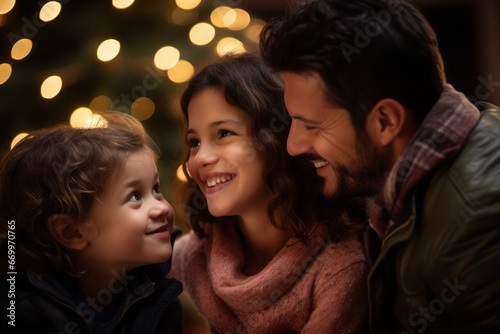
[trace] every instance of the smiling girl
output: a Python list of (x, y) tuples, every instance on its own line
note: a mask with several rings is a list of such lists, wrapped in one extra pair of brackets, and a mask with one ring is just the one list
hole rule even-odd
[(270, 71), (255, 54), (226, 55), (204, 68), (192, 78), (181, 99), (181, 105), (187, 124), (186, 139), (188, 150), (183, 166), (188, 179), (184, 189), (187, 195), (180, 208), (193, 230), (176, 243), (172, 275), (182, 281), (188, 293), (215, 333), (359, 333), (365, 324), (366, 308), (365, 280), (368, 266), (357, 236), (360, 223), (347, 219), (346, 208), (331, 208), (325, 215), (326, 206), (320, 197), (321, 185), (312, 164), (304, 158), (287, 156), (286, 142), (290, 121), (283, 102), (283, 87), (281, 78)]

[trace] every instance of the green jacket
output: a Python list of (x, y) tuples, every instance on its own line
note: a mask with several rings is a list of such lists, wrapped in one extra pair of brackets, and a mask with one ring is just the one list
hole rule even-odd
[(412, 214), (409, 220), (394, 230), (383, 240), (380, 253), (369, 275), (370, 325), (372, 333), (454, 333), (491, 334), (500, 333), (500, 108), (485, 104), (480, 119), (464, 147), (456, 157), (438, 168), (429, 179), (412, 195)]

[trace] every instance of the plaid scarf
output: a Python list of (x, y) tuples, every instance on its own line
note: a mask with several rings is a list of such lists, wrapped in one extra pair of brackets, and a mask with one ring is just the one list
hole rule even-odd
[(476, 124), (479, 118), (479, 111), (463, 94), (456, 91), (451, 85), (447, 84), (438, 100), (424, 120), (420, 128), (399, 157), (390, 173), (382, 191), (375, 199), (369, 208), (370, 216), (370, 225), (382, 239), (392, 230), (407, 220), (411, 213), (411, 204), (409, 203), (412, 193), (425, 177), (447, 160), (453, 157), (464, 145), (468, 136)]

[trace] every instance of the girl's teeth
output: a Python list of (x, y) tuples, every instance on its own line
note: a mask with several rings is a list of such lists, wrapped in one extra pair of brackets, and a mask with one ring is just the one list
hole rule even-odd
[(218, 176), (214, 178), (207, 180), (206, 183), (209, 188), (216, 186), (218, 184), (224, 183), (232, 179), (232, 176), (228, 176)]

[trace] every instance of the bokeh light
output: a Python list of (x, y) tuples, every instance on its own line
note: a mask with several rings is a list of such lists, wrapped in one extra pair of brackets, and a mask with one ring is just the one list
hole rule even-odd
[(31, 52), (32, 48), (33, 45), (31, 40), (26, 38), (25, 38), (18, 40), (13, 46), (11, 50), (11, 57), (15, 60), (20, 60), (24, 58)]
[(235, 17), (232, 23), (228, 24), (228, 29), (235, 31), (241, 30), (246, 28), (250, 23), (250, 15), (246, 11), (242, 9), (237, 8), (232, 11), (235, 13)]
[(1, 65), (0, 63), (0, 85), (6, 82), (10, 77), (12, 73), (12, 67), (10, 64), (6, 63), (2, 63)]
[(40, 93), (41, 91), (41, 96), (46, 99), (51, 99), (55, 97), (60, 92), (63, 83), (61, 77), (60, 77), (56, 75), (49, 77), (45, 79), (41, 86)]
[(220, 40), (217, 44), (216, 49), (217, 55), (221, 56), (228, 53), (241, 53), (246, 51), (246, 50), (241, 41), (235, 38), (231, 37), (225, 37)]
[(178, 7), (182, 9), (188, 10), (196, 8), (201, 2), (203, 0), (177, 0), (175, 1)]
[(195, 9), (191, 10), (185, 10), (178, 7), (176, 7), (172, 12), (172, 22), (178, 25), (183, 26), (188, 25), (195, 21), (197, 18), (199, 14), (198, 10)]
[(108, 97), (104, 95), (101, 95), (96, 97), (90, 102), (89, 107), (92, 110), (97, 110), (95, 111), (104, 110), (111, 110), (112, 108), (112, 100)]
[(101, 115), (93, 113), (91, 109), (84, 107), (80, 107), (73, 111), (70, 117), (70, 125), (74, 128), (88, 128), (107, 127), (107, 122)]
[(259, 19), (251, 19), (251, 23), (250, 24), (245, 31), (245, 36), (250, 40), (255, 43), (259, 43), (260, 35), (262, 30), (266, 23), (263, 21)]
[(191, 78), (194, 73), (194, 66), (190, 63), (187, 61), (183, 60), (179, 60), (179, 62), (172, 68), (168, 70), (167, 74), (169, 78), (172, 82), (178, 83), (182, 83), (187, 81)]
[(123, 9), (127, 8), (133, 4), (135, 0), (113, 0), (112, 3), (113, 6), (118, 9)]
[(30, 134), (26, 133), (22, 132), (24, 133), (20, 133), (14, 137), (12, 141), (11, 140), (10, 149), (11, 149), (20, 141), (24, 138)]
[(182, 168), (182, 165), (181, 165), (177, 168), (176, 175), (177, 179), (178, 179), (183, 182), (187, 182), (187, 179), (185, 174)]
[(6, 14), (7, 13), (11, 11), (14, 6), (16, 2), (15, 0), (1, 0), (0, 3), (0, 15)]
[(171, 68), (176, 65), (179, 60), (180, 56), (179, 50), (171, 46), (167, 46), (162, 48), (157, 51), (154, 57), (154, 62), (156, 67), (163, 70), (167, 70)]
[(213, 25), (220, 28), (226, 28), (229, 24), (233, 23), (236, 18), (236, 14), (232, 8), (225, 6), (220, 6), (216, 8), (211, 12), (210, 19)]
[(211, 25), (207, 23), (203, 22), (202, 22), (193, 26), (190, 31), (189, 34), (190, 39), (193, 44), (198, 45), (205, 45), (211, 42), (215, 36), (215, 28)]
[(60, 3), (56, 1), (50, 1), (45, 4), (41, 9), (39, 15), (41, 21), (48, 22), (54, 20), (60, 13), (62, 7)]
[(70, 125), (74, 128), (83, 128), (85, 125), (88, 119), (92, 117), (93, 113), (91, 109), (85, 107), (81, 107), (73, 111), (70, 117)]
[(150, 99), (146, 97), (141, 97), (137, 99), (136, 99), (131, 106), (131, 112), (132, 116), (133, 116), (139, 120), (145, 120), (151, 117), (153, 114), (155, 110), (155, 103)]
[(102, 61), (105, 62), (109, 61), (115, 58), (118, 54), (120, 50), (120, 42), (114, 39), (109, 39), (104, 41), (99, 45), (99, 46), (97, 50), (97, 58)]

